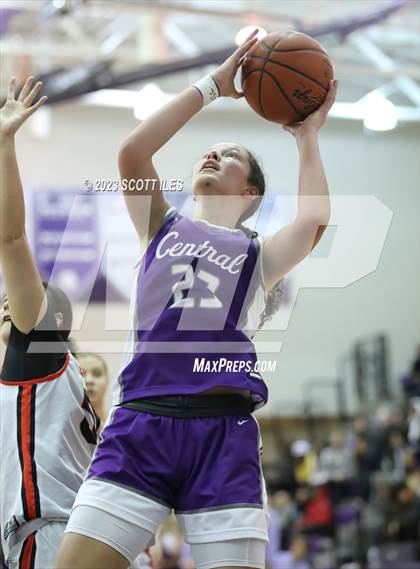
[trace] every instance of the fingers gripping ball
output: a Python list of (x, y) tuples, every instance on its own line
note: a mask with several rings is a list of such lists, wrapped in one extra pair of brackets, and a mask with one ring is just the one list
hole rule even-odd
[(247, 54), (242, 67), (242, 87), (246, 100), (253, 110), (263, 117), (270, 121), (286, 125), (303, 121), (306, 117), (320, 106), (324, 100), (329, 86), (329, 82), (333, 77), (333, 68), (328, 55), (320, 43), (303, 33), (291, 31), (284, 33), (272, 32), (259, 41), (255, 45)]

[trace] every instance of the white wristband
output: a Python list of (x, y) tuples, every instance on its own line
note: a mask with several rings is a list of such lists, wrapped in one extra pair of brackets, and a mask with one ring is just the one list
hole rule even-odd
[(203, 105), (205, 106), (220, 96), (219, 91), (217, 84), (211, 75), (207, 75), (192, 86), (199, 91), (203, 98)]

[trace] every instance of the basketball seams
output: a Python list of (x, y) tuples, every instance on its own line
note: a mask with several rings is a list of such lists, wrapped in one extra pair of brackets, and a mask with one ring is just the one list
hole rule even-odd
[(261, 56), (253, 55), (254, 56), (249, 56), (251, 60), (252, 59), (260, 59), (265, 60), (265, 64), (267, 63), (271, 63), (288, 69), (314, 82), (315, 83), (325, 91), (329, 90), (319, 82), (319, 81), (289, 65)]
[(299, 116), (301, 118), (305, 117), (303, 113), (297, 109), (290, 99), (277, 79), (270, 71), (266, 70), (265, 69), (265, 73), (270, 77), (271, 77), (276, 84), (278, 88), (281, 92), (286, 100), (289, 104)]
[[(263, 68), (258, 70), (260, 73), (259, 81), (258, 86), (258, 103), (263, 116), (267, 119), (265, 112), (262, 102), (262, 82), (264, 71), (265, 62), (264, 61)], [(249, 73), (247, 77), (252, 74), (252, 70), (251, 73)]]
[(284, 39), (290, 34), (284, 32), (277, 40), (272, 47), (268, 48), (269, 52), (262, 66), (261, 70), (261, 74), (259, 79), (258, 92), (258, 102), (263, 115), (267, 120), (267, 118), (262, 102), (262, 83), (263, 75), (265, 71), (265, 67), (270, 56), (271, 51)]
[(267, 49), (274, 52), (279, 53), (303, 52), (309, 51), (310, 52), (314, 52), (322, 54), (327, 55), (327, 52), (325, 50), (313, 48), (301, 48), (279, 49), (270, 49), (270, 46), (267, 45), (264, 41), (265, 40), (261, 40), (261, 44)]
[[(303, 118), (303, 113), (300, 112), (294, 105), (290, 100), (279, 83), (278, 82), (275, 76), (270, 72), (266, 70), (265, 72), (269, 77), (273, 79), (280, 91), (283, 95), (286, 101), (299, 116), (301, 118)], [(262, 76), (262, 70), (263, 69), (259, 68), (258, 69), (254, 69), (250, 71), (246, 77), (247, 78), (254, 73), (259, 72)], [(271, 119), (266, 119), (269, 120)]]

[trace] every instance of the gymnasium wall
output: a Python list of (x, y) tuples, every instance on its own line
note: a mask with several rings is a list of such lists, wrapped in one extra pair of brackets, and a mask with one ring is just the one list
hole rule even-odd
[[(365, 134), (360, 123), (330, 119), (320, 134), (322, 152), (332, 195), (374, 195), (395, 213), (377, 270), (347, 288), (306, 289), (300, 291), (287, 331), (270, 332), (267, 340), (284, 343), (280, 354), (273, 356), (277, 361), (277, 372), (265, 374), (271, 393), (270, 403), (261, 413), (298, 414), (305, 379), (319, 377), (335, 377), (337, 358), (348, 351), (353, 342), (360, 337), (380, 332), (388, 334), (391, 341), (391, 370), (394, 390), (398, 393), (398, 378), (407, 368), (419, 339), (419, 127), (404, 125), (391, 132)], [(117, 149), (123, 138), (136, 124), (132, 112), (128, 110), (80, 105), (76, 102), (53, 107), (51, 132), (45, 141), (34, 138), (28, 125), (18, 137), (18, 155), (25, 186), (37, 185), (58, 187), (81, 186), (85, 178), (117, 178)], [(297, 191), (297, 153), (294, 140), (288, 133), (248, 112), (209, 111), (200, 114), (156, 157), (155, 164), (162, 178), (182, 178), (189, 187), (191, 166), (211, 144), (220, 141), (236, 141), (247, 146), (263, 159), (269, 191), (292, 194)], [(124, 339), (124, 332), (103, 332), (103, 306), (90, 305), (82, 329), (74, 335), (78, 340), (111, 342)], [(320, 393), (320, 410), (333, 411), (334, 405), (331, 393)], [(127, 307), (117, 304), (109, 309), (123, 322)], [(113, 354), (108, 357), (113, 378), (118, 367), (119, 355)], [(275, 318), (268, 329), (276, 329)], [(136, 247), (135, 236), (129, 246)], [(349, 397), (353, 391), (348, 384)]]

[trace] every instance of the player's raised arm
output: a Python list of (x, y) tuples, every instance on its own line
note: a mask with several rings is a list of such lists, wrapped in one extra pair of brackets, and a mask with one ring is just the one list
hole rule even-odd
[[(164, 214), (170, 205), (159, 188), (158, 174), (155, 169), (152, 160), (153, 155), (161, 148), (206, 104), (218, 96), (239, 98), (243, 95), (235, 89), (234, 78), (244, 56), (257, 40), (255, 30), (248, 38), (213, 74), (200, 81), (193, 87), (189, 87), (162, 108), (142, 122), (128, 137), (122, 144), (119, 154), (119, 164), (122, 181), (127, 186), (143, 188), (124, 192), (128, 210), (141, 241), (154, 234), (159, 225)], [(151, 200), (149, 221), (148, 201), (140, 199), (140, 196), (149, 196)], [(157, 181), (155, 183), (149, 182), (146, 185), (145, 180)], [(134, 182), (144, 180), (142, 185)]]
[(15, 94), (15, 78), (10, 79), (7, 100), (0, 113), (0, 265), (7, 295), (11, 319), (16, 327), (25, 334), (31, 331), (44, 315), (46, 310), (45, 291), (28, 243), (25, 232), (25, 214), (24, 199), (15, 150), (15, 134), (28, 117), (32, 115), (48, 98), (44, 96), (35, 103), (42, 87), (41, 81), (33, 87), (33, 78), (29, 76), (17, 98)]
[(328, 113), (335, 99), (338, 81), (331, 81), (329, 91), (325, 101), (318, 110), (311, 114), (299, 125), (284, 126), (284, 129), (291, 133), (296, 139), (299, 155), (299, 193), (297, 214), (294, 221), (277, 232), (264, 240), (264, 251), (263, 256), (265, 280), (269, 289), (310, 253), (322, 236), (328, 224), (330, 217), (330, 202), (328, 185), (323, 166), (318, 143), (318, 131), (324, 123)]

